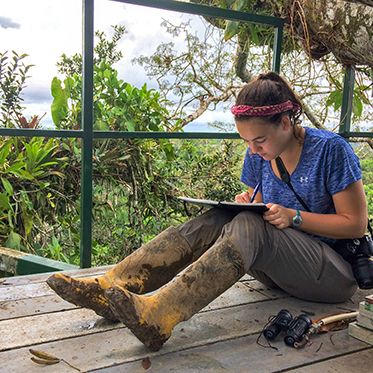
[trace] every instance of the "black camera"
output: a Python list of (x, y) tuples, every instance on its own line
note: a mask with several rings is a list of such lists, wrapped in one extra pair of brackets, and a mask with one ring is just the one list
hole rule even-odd
[(351, 239), (343, 239), (337, 240), (333, 247), (333, 249), (345, 259), (351, 265), (354, 276), (360, 289), (373, 289), (373, 243), (372, 238), (368, 235), (366, 235), (361, 238)]

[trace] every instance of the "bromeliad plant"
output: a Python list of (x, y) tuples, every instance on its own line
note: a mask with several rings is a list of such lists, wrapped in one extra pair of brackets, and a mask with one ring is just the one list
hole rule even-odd
[(59, 151), (57, 141), (52, 139), (46, 141), (40, 138), (25, 139), (15, 138), (1, 139), (0, 154), (0, 243), (8, 247), (18, 249), (26, 248), (31, 249), (32, 239), (48, 228), (47, 221), (53, 221), (56, 208), (54, 201), (57, 196), (60, 198), (62, 192), (52, 188), (52, 180), (63, 178), (61, 163), (65, 160), (57, 157)]

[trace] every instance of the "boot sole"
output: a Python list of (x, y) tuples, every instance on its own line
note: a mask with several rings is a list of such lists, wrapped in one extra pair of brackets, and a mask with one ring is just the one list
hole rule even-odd
[(109, 302), (113, 312), (132, 332), (150, 351), (158, 351), (169, 338), (159, 332), (159, 328), (153, 325), (149, 325), (145, 322), (141, 322), (136, 309), (132, 296), (129, 292), (125, 292), (116, 287), (105, 290), (105, 295)]
[[(103, 300), (96, 300), (99, 293), (103, 293), (103, 289), (97, 285), (91, 284), (88, 285), (67, 276), (65, 277), (57, 277), (53, 275), (46, 280), (47, 284), (63, 299), (75, 305), (82, 307), (91, 309), (100, 316), (114, 322), (120, 321), (115, 317), (108, 304), (102, 304)], [(108, 302), (105, 298), (104, 302)], [(79, 291), (75, 290), (79, 288)]]

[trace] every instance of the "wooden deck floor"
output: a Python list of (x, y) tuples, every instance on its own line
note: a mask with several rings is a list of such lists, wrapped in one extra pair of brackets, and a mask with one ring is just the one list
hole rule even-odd
[[(159, 352), (150, 354), (123, 324), (110, 324), (90, 310), (77, 308), (57, 297), (45, 282), (47, 274), (0, 279), (0, 372), (78, 372), (63, 362), (48, 366), (41, 366), (31, 361), (30, 348), (47, 352), (65, 360), (82, 371), (117, 372), (279, 372), (287, 371), (306, 372), (373, 372), (373, 347), (349, 336), (347, 329), (315, 336), (305, 348), (298, 350), (286, 347), (281, 338), (272, 345), (278, 349), (264, 348), (256, 343), (258, 335), (270, 316), (285, 308), (295, 315), (307, 312), (317, 317), (358, 309), (358, 304), (368, 292), (359, 290), (351, 300), (343, 304), (333, 305), (306, 302), (290, 297), (282, 291), (268, 289), (255, 280), (245, 276), (236, 284), (194, 317), (178, 326), (169, 340)], [(105, 268), (74, 271), (77, 276), (101, 274)]]

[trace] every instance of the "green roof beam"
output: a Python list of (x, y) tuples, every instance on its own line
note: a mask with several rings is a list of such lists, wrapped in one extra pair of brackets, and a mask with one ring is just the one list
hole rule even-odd
[(236, 11), (232, 10), (185, 2), (169, 0), (112, 0), (112, 1), (161, 9), (204, 16), (244, 21), (252, 23), (261, 24), (278, 27), (283, 27), (285, 20), (281, 18), (277, 17), (261, 15), (245, 12)]

